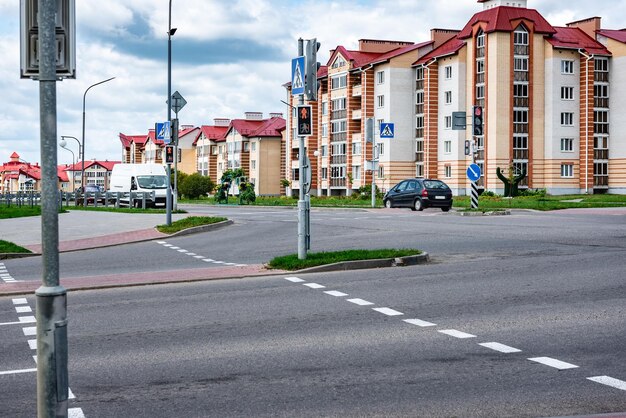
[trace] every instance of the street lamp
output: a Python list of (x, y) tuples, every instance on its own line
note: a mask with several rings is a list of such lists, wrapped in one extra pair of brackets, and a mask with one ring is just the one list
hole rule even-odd
[(75, 155), (73, 151), (69, 148), (67, 146), (67, 142), (63, 138), (59, 143), (60, 146), (64, 149), (72, 153), (72, 192), (74, 191), (75, 187), (74, 181), (75, 177), (74, 173), (75, 159)]
[[(77, 142), (78, 146), (78, 158), (81, 158), (82, 154), (82, 148), (80, 140), (78, 138), (71, 136), (61, 136), (62, 141), (61, 142), (61, 147), (65, 148), (65, 144), (64, 146), (63, 143), (67, 144), (66, 138), (70, 138), (75, 140)], [(72, 169), (73, 183), (73, 193), (75, 190), (75, 167), (74, 165)], [(83, 173), (81, 170), (81, 183), (83, 177)], [(82, 183), (81, 184), (82, 187)]]
[[(172, 28), (171, 22), (172, 8), (172, 0), (169, 0), (168, 32), (168, 94), (167, 98), (168, 116), (167, 120), (168, 120), (172, 128), (171, 107), (171, 69), (172, 55), (171, 38), (176, 32), (177, 28)], [(168, 184), (166, 196), (166, 225), (171, 225), (172, 221), (171, 215), (172, 209), (172, 193), (170, 177), (171, 179), (171, 164), (167, 164), (167, 178)], [(177, 163), (178, 155), (177, 148), (175, 148), (175, 160)]]
[[(84, 194), (85, 188), (85, 184), (86, 182), (84, 169), (85, 153), (85, 101), (87, 92), (92, 88), (98, 85), (105, 83), (114, 79), (116, 77), (113, 77), (93, 84), (86, 89), (83, 96), (82, 111), (83, 109), (82, 118), (82, 152), (81, 175), (81, 183), (82, 191)], [(87, 199), (83, 199), (84, 206), (86, 206)]]

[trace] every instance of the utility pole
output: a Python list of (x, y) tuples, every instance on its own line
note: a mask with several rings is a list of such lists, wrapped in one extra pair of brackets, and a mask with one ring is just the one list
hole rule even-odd
[[(307, 241), (306, 237), (307, 227), (307, 216), (305, 194), (305, 176), (306, 152), (304, 136), (300, 135), (299, 138), (299, 189), (298, 212), (298, 259), (302, 260), (307, 258)], [(298, 57), (302, 57), (304, 54), (303, 38), (298, 38)], [(300, 93), (298, 101), (299, 105), (304, 105), (304, 95)]]

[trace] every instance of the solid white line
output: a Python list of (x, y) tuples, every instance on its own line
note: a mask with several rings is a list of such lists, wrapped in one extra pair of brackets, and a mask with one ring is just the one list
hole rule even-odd
[(11, 283), (16, 282), (18, 281), (12, 278), (9, 279), (5, 279), (3, 280), (7, 283)]
[(576, 368), (580, 367), (579, 366), (548, 357), (538, 357), (534, 358), (528, 358), (528, 360), (536, 362), (544, 365), (562, 370)]
[(85, 418), (85, 416), (82, 410), (82, 408), (68, 408), (68, 418)]
[(435, 326), (436, 324), (418, 319), (405, 319), (404, 322), (406, 322), (410, 324), (415, 325), (422, 327), (428, 327)]
[(32, 310), (30, 306), (17, 306), (16, 308), (16, 312), (19, 313), (25, 313), (32, 312)]
[(332, 296), (339, 297), (347, 296), (347, 294), (339, 291), (330, 290), (332, 291), (327, 291), (323, 292), (325, 293)]
[(36, 335), (36, 327), (26, 327), (22, 329), (25, 336), (31, 336)]
[(384, 307), (380, 308), (372, 308), (373, 310), (384, 314), (390, 316), (395, 316), (404, 315), (403, 313), (390, 308)]
[(347, 299), (347, 301), (361, 306), (373, 305), (374, 303), (358, 298), (353, 298), (355, 299)]
[(0, 323), (0, 326), (9, 325), (14, 325), (23, 324), (23, 322), (6, 322), (4, 323)]
[(0, 371), (0, 375), (6, 375), (15, 374), (26, 373), (35, 372), (38, 370), (35, 368), (31, 368), (33, 369), (26, 369), (7, 371)]
[(18, 320), (22, 323), (34, 323), (36, 322), (36, 318), (33, 316), (28, 316), (24, 317), (18, 317)]
[(325, 288), (325, 286), (315, 283), (306, 283), (303, 285), (311, 288), (314, 289), (318, 289)]
[(476, 336), (471, 334), (465, 333), (457, 330), (451, 329), (447, 329), (449, 330), (438, 330), (438, 332), (457, 338), (463, 339), (470, 338), (475, 338)]
[(30, 349), (35, 350), (37, 349), (37, 340), (35, 339), (30, 339), (32, 340), (28, 340), (28, 342)]
[(521, 352), (522, 350), (512, 347), (500, 343), (494, 342), (488, 342), (486, 343), (479, 343), (479, 345), (497, 351), (504, 353), (510, 353)]
[(597, 376), (593, 377), (588, 377), (587, 379), (595, 382), (616, 388), (622, 390), (626, 391), (626, 382), (624, 381), (607, 376)]
[(305, 280), (295, 277), (285, 277), (285, 280), (287, 280), (291, 282), (296, 283), (304, 282)]

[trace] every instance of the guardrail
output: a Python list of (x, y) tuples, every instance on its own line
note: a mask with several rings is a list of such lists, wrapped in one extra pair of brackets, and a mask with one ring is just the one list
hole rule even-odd
[(40, 204), (41, 200), (41, 193), (33, 191), (20, 191), (16, 192), (0, 193), (0, 204), (10, 206), (14, 205), (18, 207), (27, 206), (32, 207)]
[[(69, 192), (59, 191), (58, 200), (59, 207), (83, 206), (86, 198), (87, 205), (107, 207), (112, 206), (118, 208), (122, 205), (132, 207), (132, 206), (145, 208), (149, 204), (155, 203), (155, 191), (149, 192), (87, 192), (83, 194), (79, 192)], [(31, 207), (41, 205), (41, 192), (21, 192), (11, 193), (0, 193), (0, 204), (8, 207), (15, 206), (20, 207), (27, 206)]]

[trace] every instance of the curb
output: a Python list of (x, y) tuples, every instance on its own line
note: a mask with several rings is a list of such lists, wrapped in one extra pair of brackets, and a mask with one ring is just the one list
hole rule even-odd
[(476, 212), (459, 212), (457, 211), (453, 213), (459, 216), (498, 216), (511, 215), (511, 210), (496, 210), (498, 211)]
[(41, 255), (37, 253), (0, 253), (0, 260), (6, 260), (11, 259), (24, 258), (36, 256), (37, 256)]
[(409, 266), (428, 263), (430, 259), (429, 254), (425, 252), (421, 254), (396, 258), (364, 260), (351, 261), (347, 261), (330, 264), (312, 267), (305, 269), (299, 270), (295, 273), (311, 273), (337, 271), (339, 271), (366, 269)]
[(171, 238), (181, 236), (190, 235), (196, 233), (205, 232), (218, 229), (235, 223), (231, 220), (227, 220), (207, 225), (203, 225), (195, 227), (188, 228), (168, 235), (163, 238)]

